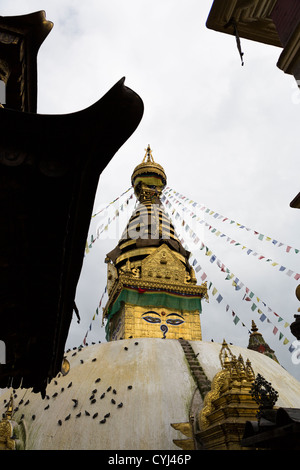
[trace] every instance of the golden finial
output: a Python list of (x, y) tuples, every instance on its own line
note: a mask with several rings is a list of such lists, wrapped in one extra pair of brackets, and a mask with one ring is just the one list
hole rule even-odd
[[(143, 162), (148, 161), (146, 162), (154, 162), (154, 157), (153, 159), (152, 151), (149, 144), (148, 145), (147, 149), (143, 149), (146, 151), (145, 155), (143, 159)], [(146, 159), (147, 156), (147, 160)]]
[(222, 368), (226, 367), (227, 363), (234, 357), (225, 339), (223, 339), (223, 341), (219, 356), (220, 361), (222, 366)]

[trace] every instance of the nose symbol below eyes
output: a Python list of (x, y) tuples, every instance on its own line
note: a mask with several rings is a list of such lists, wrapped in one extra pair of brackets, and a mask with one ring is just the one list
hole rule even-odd
[(166, 336), (166, 332), (167, 334), (168, 329), (167, 325), (163, 324), (160, 326), (160, 328), (163, 333), (163, 338), (167, 337)]

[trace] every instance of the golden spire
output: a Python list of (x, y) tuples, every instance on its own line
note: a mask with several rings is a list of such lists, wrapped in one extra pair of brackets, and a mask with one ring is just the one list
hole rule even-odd
[(108, 279), (107, 290), (109, 298), (103, 312), (103, 317), (109, 319), (106, 327), (108, 340), (132, 337), (156, 337), (183, 338), (189, 340), (201, 340), (201, 330), (199, 314), (201, 310), (201, 299), (208, 294), (206, 285), (198, 286), (194, 270), (189, 262), (190, 253), (184, 247), (176, 234), (174, 226), (165, 212), (160, 197), (166, 183), (166, 175), (162, 166), (155, 162), (150, 145), (147, 146), (141, 163), (134, 169), (131, 180), (134, 191), (139, 203), (131, 216), (118, 244), (106, 257), (108, 269)]
[(144, 157), (143, 160), (143, 164), (145, 161), (147, 156), (147, 162), (151, 162), (155, 163), (154, 160), (152, 153), (152, 151), (149, 144), (148, 145), (147, 149), (145, 149), (146, 152)]

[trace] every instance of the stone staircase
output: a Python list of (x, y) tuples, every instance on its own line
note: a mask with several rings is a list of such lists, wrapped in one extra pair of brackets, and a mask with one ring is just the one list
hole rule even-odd
[(199, 362), (189, 341), (182, 339), (178, 339), (183, 349), (193, 377), (203, 399), (207, 392), (211, 391), (211, 383), (206, 376), (204, 371)]

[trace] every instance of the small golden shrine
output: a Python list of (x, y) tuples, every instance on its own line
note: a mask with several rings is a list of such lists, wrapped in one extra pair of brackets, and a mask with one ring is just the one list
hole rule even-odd
[(206, 283), (198, 286), (194, 270), (188, 261), (190, 254), (182, 245), (177, 236), (174, 227), (164, 210), (160, 197), (166, 185), (166, 175), (163, 167), (154, 161), (150, 146), (148, 146), (143, 160), (134, 170), (131, 180), (134, 191), (139, 203), (129, 221), (116, 248), (106, 255), (107, 271), (107, 288), (109, 299), (104, 309), (103, 318), (107, 320), (106, 337), (108, 341), (133, 337), (151, 337), (194, 340), (201, 340), (200, 314), (202, 297), (207, 297)]
[(246, 421), (256, 419), (258, 411), (258, 407), (251, 395), (251, 388), (255, 379), (255, 375), (251, 363), (247, 358), (246, 363), (240, 354), (238, 358), (234, 356), (225, 340), (224, 339), (219, 356), (222, 368), (214, 377), (212, 383), (211, 390), (205, 397), (203, 407), (198, 416), (198, 422), (200, 430), (197, 434), (198, 439), (207, 450), (243, 450), (241, 443), (243, 437)]
[(12, 422), (13, 406), (13, 398), (12, 395), (8, 403), (6, 412), (0, 421), (0, 450), (15, 450), (16, 446), (15, 441), (13, 437), (13, 426)]

